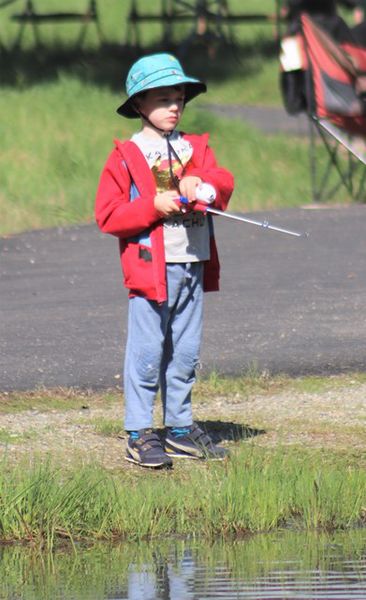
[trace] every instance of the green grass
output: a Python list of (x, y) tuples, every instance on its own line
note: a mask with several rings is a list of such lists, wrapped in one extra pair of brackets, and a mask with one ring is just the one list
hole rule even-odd
[[(245, 399), (258, 394), (265, 396), (267, 394), (274, 395), (282, 392), (315, 394), (330, 391), (337, 392), (348, 389), (353, 386), (358, 387), (366, 382), (366, 374), (359, 372), (330, 376), (308, 376), (293, 378), (286, 375), (270, 375), (266, 372), (260, 372), (253, 368), (240, 377), (229, 377), (213, 371), (206, 377), (198, 377), (194, 390), (194, 400), (196, 404), (204, 403), (216, 397), (225, 397), (229, 403), (235, 403), (235, 398)], [(86, 392), (76, 389), (59, 388), (52, 390), (38, 390), (27, 392), (12, 392), (0, 393), (0, 414), (11, 414), (31, 410), (42, 412), (59, 411), (77, 411), (99, 406), (105, 409), (121, 403), (121, 392), (113, 390), (100, 393), (90, 391)], [(117, 429), (117, 424), (101, 418), (100, 423), (100, 429), (105, 423), (106, 428)]]
[(103, 394), (63, 388), (53, 390), (38, 390), (27, 392), (22, 392), (0, 393), (0, 414), (12, 414), (25, 411), (34, 410), (40, 412), (60, 411), (64, 412), (67, 411), (88, 409), (91, 403), (95, 407), (102, 405), (105, 409), (116, 403), (121, 401), (120, 393), (115, 392), (104, 392)]
[(14, 444), (27, 442), (29, 440), (34, 439), (38, 436), (38, 432), (33, 430), (29, 430), (19, 433), (13, 433), (9, 431), (5, 428), (0, 428), (0, 445)]
[[(123, 96), (123, 87), (127, 69), (137, 55), (132, 48), (121, 48), (126, 35), (126, 11), (129, 4), (106, 0), (100, 8), (102, 25), (107, 41), (100, 46), (92, 29), (82, 51), (74, 49), (75, 25), (43, 25), (41, 31), (44, 49), (35, 48), (31, 30), (27, 31), (22, 48), (17, 52), (0, 54), (0, 67), (2, 74), (2, 93), (0, 98), (2, 150), (0, 160), (0, 236), (27, 230), (93, 221), (94, 198), (101, 170), (111, 148), (113, 137), (126, 138), (135, 130), (138, 123), (117, 117), (115, 110)], [(210, 131), (212, 145), (220, 162), (234, 173), (236, 186), (231, 205), (232, 210), (252, 211), (297, 206), (310, 202), (310, 184), (306, 141), (282, 135), (265, 135), (243, 121), (220, 118), (203, 109), (204, 103), (266, 104), (279, 106), (277, 50), (273, 24), (235, 26), (236, 53), (227, 48), (218, 48), (215, 60), (210, 60), (205, 49), (189, 51), (184, 60), (187, 71), (208, 81), (209, 92), (187, 107), (182, 123), (183, 130), (199, 132)], [(16, 10), (10, 6), (3, 10), (0, 25), (0, 37), (9, 48), (18, 27), (9, 17)], [(157, 50), (161, 32), (157, 26), (143, 25), (144, 52)], [(58, 0), (39, 0), (38, 10), (51, 10), (59, 7)], [(266, 0), (261, 6), (261, 11), (273, 12), (273, 2)], [(251, 1), (245, 10), (258, 11), (257, 2)], [(242, 12), (241, 1), (232, 3), (233, 11)], [(177, 33), (176, 44), (187, 34), (184, 29)], [(86, 4), (81, 0), (75, 0), (73, 8), (81, 8)], [(141, 1), (141, 10), (148, 10), (152, 3)]]
[(102, 417), (98, 417), (92, 421), (92, 425), (96, 433), (107, 437), (116, 436), (123, 431), (121, 419), (110, 419)]
[[(0, 159), (0, 207), (2, 214), (0, 229), (2, 235), (30, 229), (56, 226), (93, 220), (94, 199), (101, 169), (112, 146), (112, 137), (129, 137), (133, 130), (133, 124), (120, 121), (112, 114), (118, 100), (110, 93), (65, 76), (61, 82), (48, 84), (21, 94), (13, 90), (5, 93), (0, 99), (0, 108), (6, 117), (0, 126), (2, 137), (2, 153)], [(231, 205), (232, 209), (248, 211), (301, 205), (309, 200), (309, 190), (305, 143), (279, 136), (265, 136), (243, 122), (219, 118), (197, 109), (189, 108), (183, 120), (183, 129), (199, 132), (210, 130), (212, 144), (221, 163), (231, 169), (235, 176), (236, 188)], [(55, 110), (43, 113), (44, 106), (54, 106)], [(10, 123), (6, 116), (10, 110), (14, 114)]]
[[(29, 30), (20, 52), (0, 55), (0, 65), (4, 79), (0, 107), (3, 117), (0, 127), (2, 150), (0, 161), (0, 207), (2, 215), (0, 236), (27, 230), (93, 221), (93, 204), (100, 172), (112, 145), (112, 138), (129, 138), (137, 123), (122, 119), (114, 114), (123, 94), (123, 83), (128, 67), (137, 54), (130, 48), (122, 50), (121, 42), (127, 37), (121, 26), (126, 20), (127, 3), (117, 9), (113, 0), (107, 0), (101, 9), (102, 25), (108, 42), (99, 46), (92, 31), (83, 50), (78, 52), (74, 48), (75, 29), (70, 25), (55, 29), (54, 24), (41, 27), (45, 49), (37, 50)], [(202, 132), (208, 130), (211, 134), (211, 143), (221, 163), (231, 169), (237, 184), (231, 204), (233, 210), (251, 211), (300, 206), (311, 200), (306, 141), (282, 135), (268, 136), (239, 120), (224, 119), (203, 110), (204, 103), (257, 104), (280, 105), (277, 54), (273, 25), (235, 25), (236, 50), (219, 48), (214, 60), (210, 60), (205, 49), (189, 51), (184, 61), (188, 71), (207, 80), (210, 91), (189, 106), (181, 126), (188, 131)], [(144, 51), (156, 51), (161, 33), (158, 26), (143, 25)], [(9, 7), (3, 11), (0, 34), (9, 47), (16, 32), (16, 24), (6, 19), (14, 10)], [(57, 0), (43, 0), (38, 10), (57, 8)], [(260, 7), (265, 12), (273, 12), (273, 3), (267, 0)], [(251, 1), (246, 8), (249, 12), (258, 10), (257, 4)], [(188, 33), (184, 29), (177, 34), (176, 44)], [(152, 3), (140, 1), (141, 10), (148, 10)], [(241, 2), (231, 4), (233, 11), (242, 11)], [(346, 200), (341, 191), (338, 200)], [(79, 0), (79, 8), (85, 5)]]
[(51, 547), (59, 540), (67, 538), (74, 542), (81, 539), (138, 540), (174, 535), (214, 538), (219, 535), (228, 536), (268, 531), (287, 526), (304, 529), (331, 529), (355, 527), (363, 524), (366, 489), (366, 472), (356, 465), (352, 466), (341, 457), (298, 449), (277, 448), (276, 452), (250, 447), (240, 450), (225, 464), (195, 463), (189, 471), (159, 472), (136, 476), (129, 472), (110, 474), (95, 466), (82, 466), (66, 471), (57, 469), (49, 463), (37, 464), (32, 467), (20, 464), (10, 471), (2, 464), (0, 479), (0, 539), (4, 541), (22, 540)]
[(347, 390), (351, 386), (359, 386), (366, 382), (366, 374), (359, 372), (341, 375), (327, 376), (308, 376), (292, 378), (286, 375), (270, 375), (266, 372), (259, 372), (254, 368), (242, 377), (229, 377), (218, 373), (214, 371), (208, 377), (199, 379), (195, 386), (195, 399), (198, 401), (204, 401), (213, 397), (217, 396), (230, 398), (230, 403), (234, 400), (236, 396), (247, 397), (257, 394), (274, 394), (282, 392), (307, 393), (311, 394), (322, 393), (329, 391)]
[[(84, 454), (71, 447), (62, 451), (62, 461), (51, 442), (46, 454), (27, 445), (27, 436), (36, 436), (32, 430), (14, 439), (4, 425), (0, 431), (0, 443), (7, 448), (0, 466), (0, 541), (24, 541), (50, 548), (66, 539), (74, 544), (78, 541), (160, 539), (173, 535), (203, 538), (211, 541), (218, 536), (232, 537), (287, 528), (294, 530), (321, 530), (353, 528), (365, 524), (366, 478), (362, 423), (347, 423), (332, 417), (329, 406), (331, 391), (336, 400), (352, 386), (364, 386), (366, 375), (357, 373), (332, 377), (305, 377), (293, 379), (283, 376), (270, 377), (253, 369), (244, 377), (231, 379), (212, 372), (211, 377), (197, 381), (194, 401), (210, 432), (222, 435), (224, 426), (229, 427), (236, 439), (224, 434), (233, 456), (226, 463), (177, 461), (173, 471), (152, 471), (129, 467), (122, 459), (123, 446), (109, 450), (106, 440), (105, 453), (110, 459), (101, 466), (93, 452), (86, 447)], [(121, 432), (121, 422), (102, 410), (110, 408), (122, 398), (116, 391), (102, 394), (62, 390), (26, 393), (0, 394), (0, 411), (6, 415), (29, 409), (45, 412), (51, 410), (59, 413), (89, 407), (82, 425), (88, 421), (93, 434), (114, 438)], [(266, 412), (267, 396), (271, 403), (276, 396), (291, 399), (294, 394), (319, 395), (316, 414), (299, 412), (285, 407), (285, 413)], [(262, 399), (254, 413), (250, 410), (256, 397)], [(239, 413), (235, 413), (236, 402), (244, 402)], [(77, 424), (80, 417), (76, 410), (74, 417), (67, 414)], [(327, 439), (335, 434), (338, 439), (329, 445)], [(243, 414), (251, 426), (243, 425)], [(255, 431), (264, 435), (251, 437)], [(322, 401), (326, 415), (322, 418)]]

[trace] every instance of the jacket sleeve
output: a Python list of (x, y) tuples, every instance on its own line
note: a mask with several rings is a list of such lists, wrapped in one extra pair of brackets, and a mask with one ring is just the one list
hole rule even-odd
[(206, 146), (203, 157), (202, 166), (197, 166), (194, 161), (192, 166), (187, 170), (186, 175), (192, 175), (200, 177), (204, 182), (212, 185), (215, 189), (217, 194), (214, 204), (215, 207), (221, 210), (225, 210), (227, 206), (234, 188), (234, 178), (230, 171), (218, 165), (213, 150), (208, 146)]
[(205, 183), (209, 183), (216, 189), (216, 198), (214, 204), (215, 207), (221, 210), (226, 209), (234, 189), (234, 178), (230, 171), (218, 165), (213, 151), (208, 144), (208, 134), (192, 135), (187, 136), (193, 147), (193, 152), (192, 163), (186, 170), (185, 175), (193, 175), (201, 178)]
[(136, 235), (162, 218), (154, 206), (154, 194), (138, 197), (130, 202), (130, 195), (131, 179), (122, 157), (116, 149), (110, 155), (101, 174), (95, 202), (95, 216), (97, 224), (103, 233), (108, 233), (123, 238), (127, 238)]

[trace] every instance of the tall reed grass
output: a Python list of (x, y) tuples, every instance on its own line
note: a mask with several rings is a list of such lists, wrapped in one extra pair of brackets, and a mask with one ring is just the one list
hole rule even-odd
[(344, 458), (326, 459), (319, 453), (304, 452), (279, 448), (272, 452), (259, 448), (240, 449), (226, 464), (208, 463), (193, 463), (189, 470), (177, 468), (174, 472), (145, 472), (136, 477), (129, 471), (122, 473), (107, 473), (97, 466), (79, 466), (67, 471), (58, 469), (49, 462), (36, 464), (32, 469), (20, 464), (9, 473), (4, 464), (0, 476), (0, 537), (3, 541), (22, 540), (53, 547), (56, 541), (65, 538), (74, 542), (81, 539), (125, 540), (139, 540), (171, 535), (199, 537), (233, 536), (256, 532), (270, 531), (289, 526), (310, 530), (348, 528), (363, 524), (366, 498), (366, 472), (355, 467), (349, 467)]

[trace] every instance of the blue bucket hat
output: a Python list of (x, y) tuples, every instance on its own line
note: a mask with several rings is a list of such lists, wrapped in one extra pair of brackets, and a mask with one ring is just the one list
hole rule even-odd
[(117, 110), (117, 113), (128, 118), (138, 118), (139, 116), (135, 110), (133, 104), (134, 97), (141, 92), (160, 87), (181, 85), (184, 84), (185, 88), (185, 104), (199, 94), (205, 92), (207, 88), (205, 84), (197, 79), (186, 76), (180, 63), (173, 55), (162, 53), (142, 57), (132, 65), (127, 76), (126, 83), (126, 91), (128, 98)]

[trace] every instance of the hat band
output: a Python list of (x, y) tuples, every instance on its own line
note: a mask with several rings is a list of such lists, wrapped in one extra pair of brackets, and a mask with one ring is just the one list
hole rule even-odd
[[(133, 84), (128, 91), (129, 96), (133, 95), (134, 91), (133, 90), (138, 86), (142, 86), (142, 89), (138, 91), (143, 91), (144, 87), (162, 79), (166, 79), (168, 77), (175, 76), (178, 78), (185, 79), (187, 82), (192, 81), (196, 81), (187, 77), (186, 77), (183, 71), (172, 70), (171, 68), (167, 69), (161, 69), (147, 76), (141, 80)], [(170, 71), (167, 73), (163, 73), (164, 71)], [(184, 83), (184, 81), (181, 82)]]

